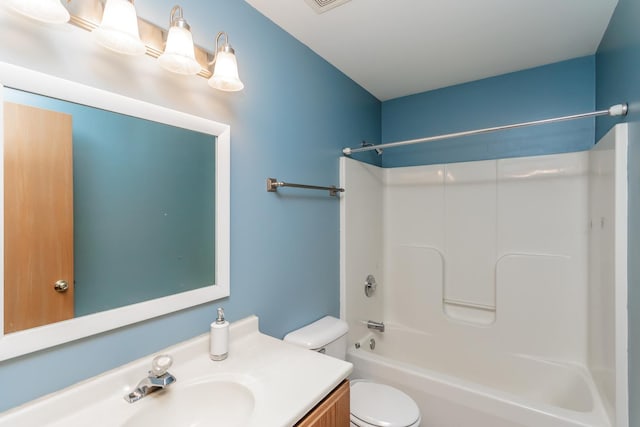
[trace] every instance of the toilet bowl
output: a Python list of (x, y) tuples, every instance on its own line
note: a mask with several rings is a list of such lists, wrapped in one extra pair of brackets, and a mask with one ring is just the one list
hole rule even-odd
[[(391, 386), (362, 379), (355, 379), (350, 381), (350, 408), (350, 427), (420, 427), (421, 415), (417, 404), (406, 394)], [(284, 341), (337, 358), (344, 360), (346, 356), (347, 338), (348, 327), (346, 322), (331, 316), (327, 316), (319, 320), (299, 329), (292, 331), (284, 337)]]
[(419, 409), (413, 399), (401, 391), (390, 386), (366, 380), (351, 380), (351, 427), (419, 427), (421, 419)]

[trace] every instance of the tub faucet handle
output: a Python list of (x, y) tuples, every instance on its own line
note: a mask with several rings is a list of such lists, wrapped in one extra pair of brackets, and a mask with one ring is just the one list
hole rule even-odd
[(364, 290), (366, 297), (371, 297), (374, 293), (376, 291), (377, 285), (375, 277), (373, 275), (369, 274), (366, 278), (364, 286)]

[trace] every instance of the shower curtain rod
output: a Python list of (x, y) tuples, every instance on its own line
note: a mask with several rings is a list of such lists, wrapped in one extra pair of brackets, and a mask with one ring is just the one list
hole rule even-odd
[(475, 130), (464, 131), (441, 135), (415, 139), (361, 147), (357, 148), (343, 148), (343, 154), (348, 156), (355, 153), (373, 150), (379, 150), (383, 149), (426, 142), (430, 142), (460, 137), (476, 135), (536, 125), (553, 123), (558, 122), (606, 115), (611, 116), (625, 116), (628, 111), (628, 105), (624, 103), (611, 106), (609, 109), (592, 112), (559, 117), (515, 124), (492, 127)]

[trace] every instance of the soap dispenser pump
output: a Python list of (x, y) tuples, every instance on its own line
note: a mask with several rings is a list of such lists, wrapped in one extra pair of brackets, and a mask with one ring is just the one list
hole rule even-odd
[(226, 359), (228, 355), (229, 322), (225, 320), (223, 308), (219, 307), (217, 310), (217, 318), (215, 322), (211, 323), (210, 328), (210, 358), (215, 361), (220, 361)]

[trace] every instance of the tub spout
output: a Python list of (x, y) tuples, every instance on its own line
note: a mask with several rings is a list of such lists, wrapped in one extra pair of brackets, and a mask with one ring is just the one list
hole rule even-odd
[(384, 332), (385, 330), (385, 326), (383, 322), (378, 322), (370, 320), (368, 320), (367, 323), (367, 327), (370, 329), (376, 330), (380, 332)]

